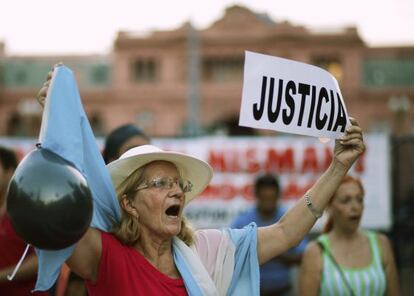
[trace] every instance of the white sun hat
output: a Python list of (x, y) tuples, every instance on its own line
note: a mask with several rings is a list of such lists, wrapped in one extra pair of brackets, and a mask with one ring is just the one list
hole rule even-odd
[(115, 189), (130, 175), (139, 168), (154, 161), (167, 161), (173, 163), (177, 168), (181, 177), (190, 181), (193, 184), (192, 191), (185, 193), (186, 199), (186, 204), (201, 193), (208, 186), (213, 174), (213, 169), (207, 162), (192, 156), (182, 153), (170, 151), (165, 151), (153, 145), (143, 145), (130, 149), (121, 155), (119, 159), (112, 162), (107, 165)]

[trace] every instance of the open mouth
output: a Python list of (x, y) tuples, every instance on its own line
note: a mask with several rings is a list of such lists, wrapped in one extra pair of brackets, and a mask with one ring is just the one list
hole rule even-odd
[(361, 217), (359, 216), (352, 216), (349, 218), (351, 221), (355, 221), (355, 222), (360, 220)]
[(176, 217), (179, 215), (180, 210), (180, 206), (178, 205), (174, 205), (167, 208), (166, 212), (165, 212), (167, 216)]

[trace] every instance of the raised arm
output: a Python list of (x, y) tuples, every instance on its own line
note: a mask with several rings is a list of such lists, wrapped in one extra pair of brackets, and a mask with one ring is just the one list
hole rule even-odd
[[(77, 274), (85, 279), (94, 281), (96, 280), (99, 263), (101, 257), (102, 249), (101, 234), (97, 229), (89, 228), (88, 230), (76, 245), (75, 249), (71, 256), (67, 261), (68, 266)], [(53, 70), (48, 73), (46, 81), (40, 90), (37, 95), (37, 99), (40, 105), (44, 108), (45, 101), (53, 74)], [(60, 65), (62, 64), (56, 64), (54, 68)]]
[[(276, 223), (266, 227), (260, 227), (258, 230), (258, 255), (259, 263), (262, 264), (292, 247), (298, 244), (310, 230), (316, 221), (316, 217), (307, 205), (304, 196)], [(364, 152), (365, 148), (362, 137), (361, 129), (355, 120), (351, 119), (352, 125), (347, 130), (342, 140), (335, 141), (334, 156), (331, 164), (325, 172), (311, 188), (308, 192), (308, 196), (313, 205), (313, 207), (317, 212), (322, 213), (331, 198), (338, 187), (341, 181), (357, 158)]]

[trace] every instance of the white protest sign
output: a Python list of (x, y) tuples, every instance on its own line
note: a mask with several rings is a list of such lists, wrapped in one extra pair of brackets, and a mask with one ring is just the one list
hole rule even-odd
[(344, 134), (346, 126), (350, 125), (347, 113), (337, 81), (330, 73), (318, 67), (303, 63), (281, 58), (246, 51), (245, 55), (244, 78), (242, 100), (239, 124), (248, 127), (268, 129), (284, 132), (318, 137), (337, 138)]

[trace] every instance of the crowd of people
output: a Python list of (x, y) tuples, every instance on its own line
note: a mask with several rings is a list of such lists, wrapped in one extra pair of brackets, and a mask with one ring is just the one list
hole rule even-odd
[[(331, 165), (307, 192), (289, 209), (282, 208), (278, 203), (281, 190), (277, 177), (270, 174), (257, 176), (254, 187), (256, 204), (238, 217), (227, 228), (194, 230), (184, 215), (184, 208), (208, 186), (213, 174), (212, 168), (205, 161), (183, 153), (163, 150), (150, 144), (150, 138), (134, 125), (125, 125), (113, 131), (106, 139), (103, 153), (121, 211), (121, 218), (113, 224), (109, 232), (91, 226), (78, 243), (66, 263), (70, 270), (70, 275), (64, 278), (64, 295), (293, 295), (291, 267), (300, 267), (298, 285), (299, 295), (399, 295), (398, 279), (390, 243), (384, 235), (359, 229), (359, 225), (363, 212), (364, 190), (360, 180), (348, 176), (348, 171), (365, 149), (361, 129), (355, 120), (351, 119), (352, 124), (340, 141), (336, 141)], [(33, 252), (26, 259), (12, 282), (5, 277), (13, 270), (26, 244), (16, 236), (7, 219), (5, 200), (7, 184), (17, 164), (3, 147), (0, 151), (0, 199), (0, 295), (27, 295), (34, 285), (38, 260)], [(329, 217), (325, 233), (309, 244), (307, 235), (325, 209)], [(39, 93), (39, 101), (43, 104), (49, 87), (48, 81)]]

